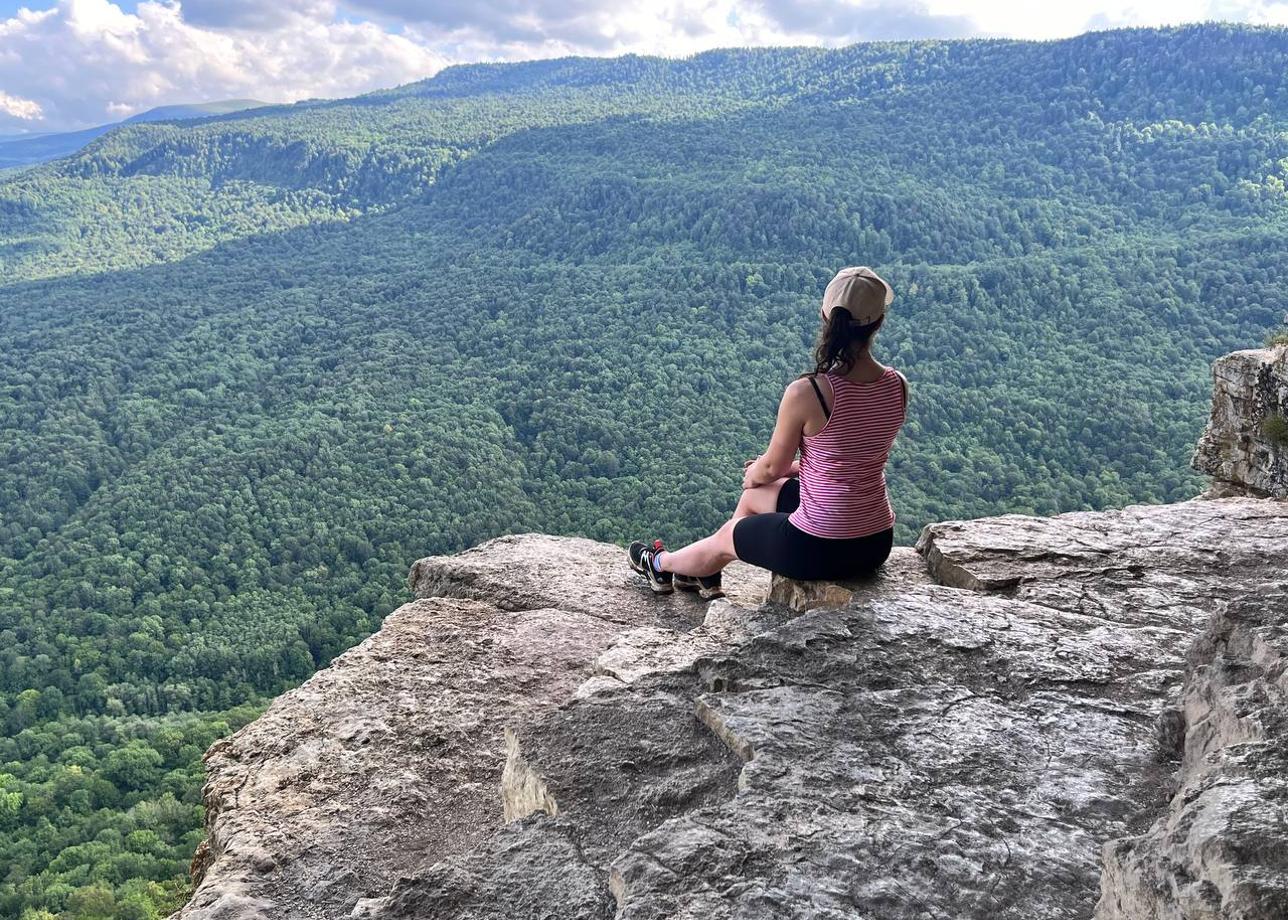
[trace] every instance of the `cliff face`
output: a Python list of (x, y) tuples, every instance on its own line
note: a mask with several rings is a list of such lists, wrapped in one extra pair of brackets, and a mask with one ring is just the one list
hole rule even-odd
[(1260, 596), (1243, 596), (1221, 606), (1189, 653), (1190, 667), (1179, 706), (1168, 713), (1179, 729), (1180, 768), (1172, 781), (1175, 791), (1156, 823), (1143, 835), (1112, 841), (1105, 849), (1099, 917), (1108, 920), (1177, 920), (1212, 917), (1288, 917), (1288, 655), (1288, 582), (1287, 578)]
[(208, 753), (208, 841), (194, 863), (197, 892), (178, 917), (203, 918), (822, 918), (1282, 918), (1288, 915), (1288, 503), (1254, 496), (1040, 518), (1012, 516), (928, 526), (915, 549), (898, 549), (881, 577), (860, 584), (798, 583), (731, 569), (731, 598), (705, 605), (684, 594), (656, 599), (628, 572), (619, 547), (537, 535), (501, 538), (456, 556), (418, 561), (410, 576), (417, 599), (389, 616), (382, 629)]
[(1281, 435), (1276, 437), (1266, 431), (1267, 418), (1288, 419), (1288, 345), (1272, 349), (1239, 351), (1219, 359), (1213, 366), (1214, 390), (1211, 418), (1194, 454), (1193, 467), (1213, 478), (1213, 494), (1288, 497), (1288, 441)]

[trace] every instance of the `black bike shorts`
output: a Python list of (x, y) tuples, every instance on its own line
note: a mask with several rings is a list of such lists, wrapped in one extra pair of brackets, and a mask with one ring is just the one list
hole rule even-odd
[(789, 521), (789, 514), (799, 506), (800, 486), (798, 478), (790, 478), (783, 486), (779, 494), (775, 512), (752, 515), (739, 520), (733, 530), (733, 542), (738, 559), (788, 577), (801, 580), (832, 580), (852, 578), (870, 574), (882, 565), (889, 555), (893, 544), (893, 528), (863, 537), (840, 539), (818, 537), (800, 530)]

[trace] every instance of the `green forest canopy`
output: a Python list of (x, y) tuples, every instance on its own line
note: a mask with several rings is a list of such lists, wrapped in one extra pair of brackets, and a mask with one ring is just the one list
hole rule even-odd
[(1012, 511), (1043, 513), (1187, 498), (1201, 487), (1187, 460), (1206, 413), (1211, 359), (1259, 340), (1286, 312), (1283, 253), (1288, 251), (1288, 30), (1204, 26), (1091, 34), (1062, 42), (962, 41), (712, 52), (679, 61), (636, 57), (460, 67), (397, 90), (187, 122), (123, 126), (67, 159), (0, 177), (0, 882), (0, 918), (155, 918), (183, 899), (186, 862), (199, 835), (200, 751), (372, 630), (403, 599), (407, 564), (506, 532), (537, 530), (619, 541), (657, 534), (677, 544), (719, 524), (736, 498), (742, 459), (762, 449), (782, 387), (806, 367), (821, 288), (841, 264), (877, 264), (899, 291), (878, 351), (911, 377), (914, 408), (889, 472), (903, 543), (928, 521)]

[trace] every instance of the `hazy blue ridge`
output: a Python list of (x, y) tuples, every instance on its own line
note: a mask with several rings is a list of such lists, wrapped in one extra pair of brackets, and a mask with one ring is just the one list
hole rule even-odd
[(206, 103), (169, 105), (157, 107), (120, 121), (76, 131), (48, 133), (27, 136), (21, 135), (0, 136), (0, 168), (35, 164), (73, 154), (94, 139), (122, 125), (145, 122), (193, 119), (225, 114), (263, 106), (262, 102), (246, 99), (239, 99)]

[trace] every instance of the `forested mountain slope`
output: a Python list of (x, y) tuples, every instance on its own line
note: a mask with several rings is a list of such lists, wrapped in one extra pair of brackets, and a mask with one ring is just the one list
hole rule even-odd
[(677, 543), (719, 523), (736, 497), (742, 459), (763, 447), (783, 385), (804, 369), (820, 291), (840, 264), (878, 264), (900, 293), (879, 351), (913, 380), (914, 408), (890, 473), (904, 543), (927, 521), (1015, 510), (1042, 513), (1188, 497), (1199, 483), (1181, 472), (1205, 414), (1210, 360), (1261, 338), (1288, 309), (1282, 252), (1288, 251), (1288, 31), (1211, 27), (1095, 34), (1057, 43), (969, 41), (715, 52), (680, 61), (632, 58), (453, 68), (426, 82), (353, 99), (268, 108), (185, 124), (134, 124), (106, 134), (77, 155), (0, 180), (0, 829), (0, 917), (34, 906), (84, 917), (153, 909), (173, 896), (142, 881), (181, 878), (197, 824), (198, 752), (210, 738), (371, 631), (401, 599), (406, 561), (527, 528), (618, 541), (654, 532)]

